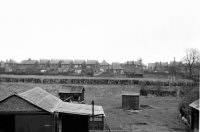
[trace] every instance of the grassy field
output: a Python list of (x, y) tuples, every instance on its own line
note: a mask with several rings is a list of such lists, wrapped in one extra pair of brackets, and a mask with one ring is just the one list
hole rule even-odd
[[(135, 85), (130, 86), (108, 85), (85, 85), (85, 99), (86, 103), (90, 104), (93, 99), (95, 104), (103, 106), (106, 116), (106, 121), (112, 131), (116, 130), (117, 131), (123, 131), (146, 132), (187, 132), (187, 128), (181, 121), (178, 116), (177, 106), (181, 98), (173, 97), (146, 97), (140, 96), (140, 101), (141, 111), (137, 113), (136, 112), (126, 111), (122, 110), (121, 105), (122, 107), (121, 100), (121, 94), (126, 93), (139, 92), (141, 86)], [(58, 91), (61, 85), (55, 84), (39, 84), (17, 83), (2, 83), (0, 86), (0, 99), (4, 98), (4, 97), (8, 96), (14, 92), (22, 92), (32, 88), (38, 86), (46, 90), (56, 96), (58, 96)]]

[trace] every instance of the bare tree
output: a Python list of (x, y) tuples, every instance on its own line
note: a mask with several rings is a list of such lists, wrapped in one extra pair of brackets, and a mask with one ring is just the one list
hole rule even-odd
[(183, 58), (183, 61), (186, 65), (189, 70), (189, 75), (191, 78), (193, 70), (194, 66), (195, 65), (200, 63), (200, 51), (198, 49), (192, 48), (188, 48), (190, 49), (186, 49), (186, 54)]

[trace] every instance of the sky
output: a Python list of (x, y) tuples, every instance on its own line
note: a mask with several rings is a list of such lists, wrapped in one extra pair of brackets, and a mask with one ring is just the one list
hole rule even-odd
[(200, 0), (194, 0), (191, 1), (187, 0), (16, 0), (0, 0), (0, 60), (13, 59), (19, 62), (22, 60), (30, 58), (33, 59), (81, 59), (88, 60), (88, 59), (101, 61), (105, 60), (109, 62), (123, 62), (131, 60), (137, 60), (138, 58), (142, 58), (145, 64), (158, 61), (167, 62), (172, 61), (175, 56), (177, 61), (181, 60), (184, 55), (187, 48), (196, 48), (200, 51)]

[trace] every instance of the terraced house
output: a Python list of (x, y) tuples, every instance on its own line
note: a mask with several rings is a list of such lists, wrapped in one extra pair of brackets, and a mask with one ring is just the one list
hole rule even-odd
[(16, 72), (16, 71), (18, 68), (18, 62), (14, 61), (16, 60), (11, 59), (10, 60), (6, 60), (5, 65), (5, 72)]
[(109, 68), (109, 63), (104, 60), (99, 64), (99, 69), (104, 72), (106, 72)]
[(38, 63), (38, 66), (40, 70), (49, 70), (50, 66), (50, 60), (45, 59), (41, 59)]
[(53, 71), (58, 71), (58, 67), (59, 69), (61, 65), (61, 61), (57, 59), (52, 59), (50, 62), (50, 70)]
[(93, 73), (98, 73), (99, 71), (99, 62), (96, 60), (87, 60), (86, 65), (86, 69), (89, 69), (93, 71)]
[(85, 60), (76, 60), (73, 62), (73, 66), (74, 72), (75, 74), (80, 75), (85, 67), (85, 63), (86, 64)]
[(114, 63), (112, 63), (111, 68), (112, 73), (113, 71), (113, 74), (124, 74), (124, 69), (120, 63), (116, 62)]
[(73, 70), (73, 60), (64, 60), (62, 61), (61, 62), (61, 69), (60, 67), (59, 72), (65, 72), (63, 73), (68, 72), (74, 71)]
[(37, 60), (33, 60), (30, 58), (27, 60), (20, 61), (22, 62), (19, 64), (19, 67), (20, 71), (29, 72), (31, 72), (37, 69), (38, 69), (38, 61)]

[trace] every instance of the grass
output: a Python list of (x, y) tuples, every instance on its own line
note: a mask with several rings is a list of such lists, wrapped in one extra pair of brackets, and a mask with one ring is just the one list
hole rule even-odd
[[(140, 105), (146, 107), (141, 107), (141, 111), (138, 113), (127, 111), (122, 110), (121, 105), (122, 107), (121, 100), (121, 94), (126, 93), (139, 92), (141, 86), (135, 85), (128, 86), (112, 85), (85, 85), (85, 99), (86, 103), (90, 104), (93, 99), (96, 105), (102, 105), (104, 109), (106, 116), (106, 121), (112, 131), (116, 130), (144, 132), (178, 132), (176, 131), (186, 132), (187, 128), (181, 121), (178, 116), (178, 111), (177, 107), (181, 99), (176, 97), (146, 97), (140, 96)], [(15, 92), (22, 92), (32, 88), (38, 86), (57, 96), (59, 95), (57, 93), (61, 85), (57, 84), (48, 84), (14, 83), (2, 83), (0, 86), (0, 99), (9, 95)]]

